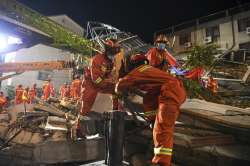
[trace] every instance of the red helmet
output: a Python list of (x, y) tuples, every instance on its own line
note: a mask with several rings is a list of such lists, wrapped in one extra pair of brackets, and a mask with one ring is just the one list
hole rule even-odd
[(112, 60), (113, 59), (115, 55), (119, 53), (121, 49), (120, 50), (120, 45), (116, 39), (109, 39), (104, 42), (105, 51), (107, 55), (109, 58), (110, 59)]
[(106, 39), (104, 43), (105, 47), (114, 48), (119, 48), (120, 46), (120, 45), (116, 39), (107, 39), (107, 41)]
[(169, 41), (166, 35), (162, 34), (161, 34), (157, 36), (154, 41), (155, 45), (157, 43), (164, 43), (169, 44)]
[(130, 60), (130, 62), (134, 64), (145, 61), (148, 61), (146, 56), (144, 54), (138, 53), (137, 54), (131, 55)]

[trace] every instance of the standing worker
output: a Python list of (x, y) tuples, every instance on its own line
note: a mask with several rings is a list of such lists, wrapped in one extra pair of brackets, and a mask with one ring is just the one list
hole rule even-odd
[[(85, 78), (83, 82), (82, 97), (81, 115), (85, 115), (89, 112), (90, 112), (95, 100), (98, 93), (98, 92), (112, 94), (114, 93), (114, 88), (115, 84), (112, 79), (111, 74), (111, 72), (113, 68), (113, 60), (115, 55), (120, 52), (120, 46), (117, 41), (118, 40), (112, 39), (108, 39), (110, 40), (106, 40), (104, 44), (105, 48), (104, 52), (100, 54), (95, 55), (91, 60), (91, 64), (88, 69), (85, 70), (84, 76)], [(113, 110), (116, 110), (118, 106), (118, 99), (114, 98), (113, 98)]]
[(68, 84), (67, 84), (65, 93), (65, 97), (70, 98), (71, 96), (71, 86)]
[(30, 101), (28, 93), (29, 93), (29, 87), (26, 87), (23, 92), (22, 96), (22, 100), (24, 105), (24, 111), (26, 114), (27, 110), (27, 105), (26, 105), (28, 102), (28, 105)]
[(218, 90), (218, 84), (217, 80), (215, 80), (210, 74), (208, 78), (207, 88), (211, 91), (213, 95), (217, 94)]
[(16, 90), (15, 100), (15, 104), (21, 104), (22, 102), (22, 95), (24, 90), (21, 84), (19, 84), (16, 89), (15, 92)]
[(6, 97), (5, 97), (3, 92), (1, 90), (0, 92), (0, 111), (1, 113), (4, 109), (7, 103), (7, 101)]
[(23, 103), (29, 103), (30, 101), (28, 93), (29, 93), (29, 87), (27, 87), (23, 90), (22, 99)]
[(49, 77), (47, 81), (45, 81), (42, 88), (43, 90), (43, 99), (46, 100), (50, 97), (52, 96), (53, 98), (55, 94), (53, 84), (51, 82), (51, 78)]
[(71, 87), (70, 91), (71, 89), (71, 96), (73, 99), (77, 99), (77, 101), (80, 97), (81, 87), (81, 81), (79, 75), (75, 75), (75, 78), (72, 82)]
[(30, 101), (28, 102), (32, 104), (33, 102), (34, 104), (34, 100), (37, 95), (37, 85), (35, 82), (32, 87), (29, 91), (28, 94)]
[(136, 88), (148, 92), (154, 92), (156, 99), (159, 95), (158, 102), (158, 111), (156, 115), (155, 123), (153, 131), (154, 147), (154, 157), (152, 160), (153, 164), (157, 164), (161, 166), (171, 166), (171, 160), (173, 144), (173, 137), (175, 122), (179, 114), (181, 104), (186, 100), (186, 94), (183, 85), (182, 81), (172, 76), (171, 75), (156, 68), (145, 64), (148, 62), (144, 55), (136, 54), (135, 56), (131, 56), (131, 62), (135, 67), (125, 77), (120, 79), (116, 86), (116, 92), (128, 91), (131, 89)]
[(151, 48), (147, 53), (146, 56), (149, 62), (149, 66), (150, 65), (157, 68), (161, 70), (167, 71), (170, 65), (172, 67), (177, 66), (177, 62), (175, 58), (166, 50), (168, 49), (166, 49), (169, 44), (169, 42), (166, 36), (162, 34), (161, 34), (157, 36), (154, 42), (155, 46), (156, 47)]
[(66, 92), (67, 84), (66, 81), (60, 88), (59, 94), (60, 92), (60, 98), (62, 99), (66, 96)]

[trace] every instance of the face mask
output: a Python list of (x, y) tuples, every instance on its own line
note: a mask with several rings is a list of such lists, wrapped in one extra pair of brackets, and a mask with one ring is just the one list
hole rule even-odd
[(164, 50), (166, 48), (166, 44), (164, 43), (159, 43), (157, 47), (159, 50)]

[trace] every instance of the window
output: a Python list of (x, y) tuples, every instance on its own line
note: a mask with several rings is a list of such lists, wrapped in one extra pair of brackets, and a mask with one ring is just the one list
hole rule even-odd
[(250, 42), (246, 42), (248, 43), (243, 43), (239, 44), (239, 48), (244, 52), (244, 58), (243, 59), (245, 63), (250, 64)]
[(250, 17), (246, 17), (248, 18), (239, 19), (238, 22), (238, 30), (239, 32), (246, 31), (246, 28), (249, 27), (250, 27)]
[(217, 42), (220, 36), (220, 32), (218, 24), (217, 26), (214, 26), (206, 28), (206, 37), (207, 37), (211, 36), (212, 40), (212, 42)]
[(179, 44), (182, 45), (183, 45), (188, 42), (191, 42), (191, 33), (184, 33), (186, 34), (181, 34), (179, 38), (180, 38)]
[(42, 80), (43, 81), (48, 80), (48, 77), (51, 76), (52, 76), (53, 72), (47, 71), (39, 71), (38, 74), (38, 80)]
[(248, 43), (243, 43), (239, 44), (239, 48), (242, 49), (246, 50), (250, 50), (250, 42), (246, 42)]
[(243, 50), (239, 50), (235, 52), (231, 52), (225, 55), (223, 58), (225, 61), (232, 61), (242, 63), (250, 64), (250, 50), (249, 50), (241, 49)]

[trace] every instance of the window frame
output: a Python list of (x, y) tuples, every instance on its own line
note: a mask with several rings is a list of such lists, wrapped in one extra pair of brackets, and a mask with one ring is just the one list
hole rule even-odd
[(246, 31), (246, 28), (249, 27), (250, 27), (250, 17), (244, 17), (246, 18), (242, 18), (237, 20), (238, 28), (238, 32), (242, 32)]
[(180, 46), (184, 46), (185, 44), (186, 43), (191, 42), (191, 32), (185, 32), (187, 33), (180, 34), (179, 37), (179, 44)]

